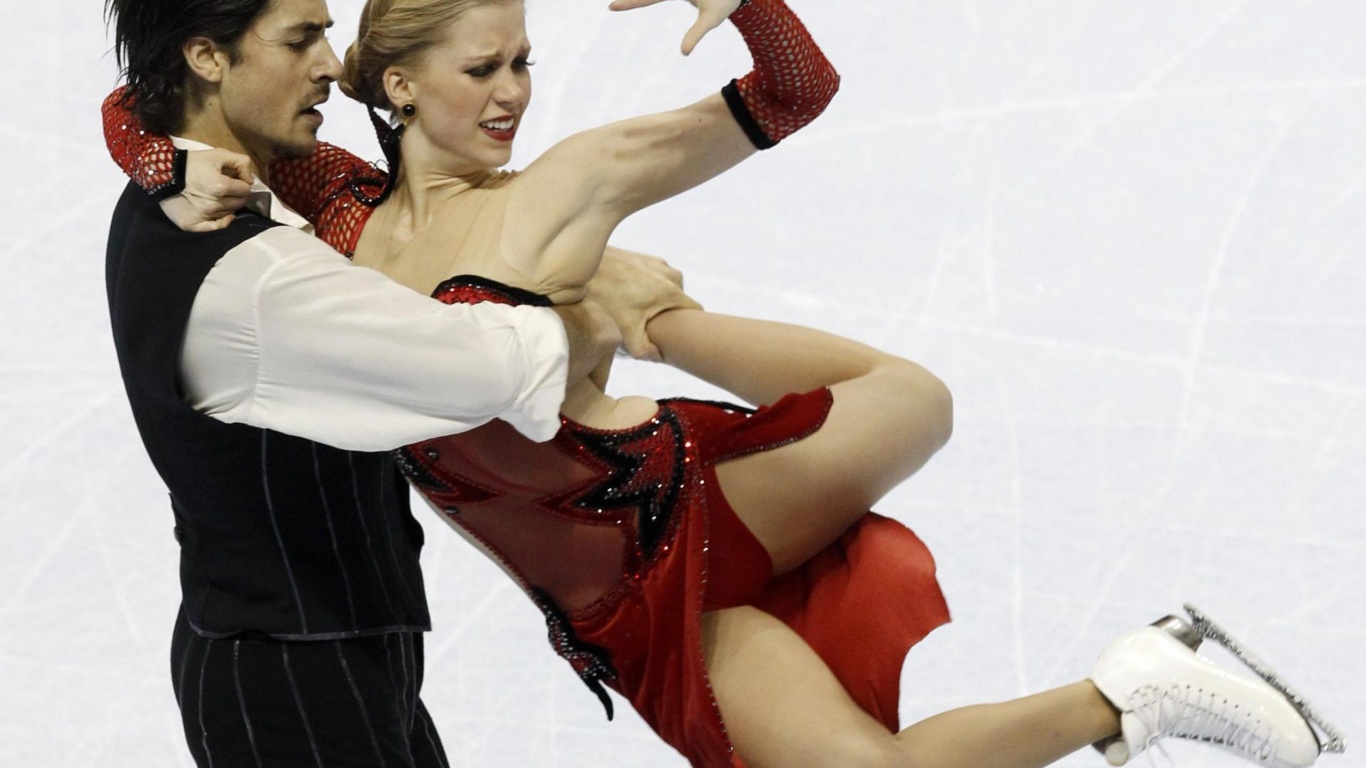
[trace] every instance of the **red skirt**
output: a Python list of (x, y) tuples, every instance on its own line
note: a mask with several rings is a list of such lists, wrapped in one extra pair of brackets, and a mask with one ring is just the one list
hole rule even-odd
[(703, 655), (700, 620), (704, 611), (737, 605), (752, 605), (785, 622), (815, 650), (860, 707), (893, 731), (899, 728), (898, 703), (901, 668), (908, 649), (950, 618), (937, 581), (933, 556), (916, 535), (902, 524), (870, 512), (836, 541), (796, 570), (773, 579), (769, 556), (722, 497), (714, 469), (718, 462), (797, 440), (819, 429), (832, 402), (828, 389), (788, 397), (749, 416), (710, 402), (670, 401), (661, 405), (674, 411), (686, 426), (695, 474), (686, 481), (702, 492), (682, 495), (675, 513), (676, 526), (663, 552), (645, 573), (601, 602), (567, 616), (577, 638), (608, 650), (617, 676), (608, 684), (629, 700), (649, 725), (696, 766), (744, 766), (734, 753), (709, 683)]

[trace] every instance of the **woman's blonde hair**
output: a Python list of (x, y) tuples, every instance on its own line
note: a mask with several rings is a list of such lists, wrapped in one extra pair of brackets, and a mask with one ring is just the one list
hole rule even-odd
[(425, 51), (443, 42), (450, 25), (471, 9), (511, 0), (367, 0), (362, 12), (357, 39), (346, 51), (343, 74), (338, 85), (347, 96), (373, 108), (392, 111), (394, 107), (388, 98), (383, 79), (384, 73), (390, 66), (410, 64)]

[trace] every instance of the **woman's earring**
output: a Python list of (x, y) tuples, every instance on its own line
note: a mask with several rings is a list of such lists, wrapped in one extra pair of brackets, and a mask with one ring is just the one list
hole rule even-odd
[(405, 126), (411, 122), (415, 117), (417, 113), (417, 108), (413, 102), (407, 102), (400, 107), (401, 121)]

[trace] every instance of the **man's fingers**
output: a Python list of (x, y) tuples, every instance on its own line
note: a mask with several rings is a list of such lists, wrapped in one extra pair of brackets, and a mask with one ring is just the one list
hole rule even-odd
[(187, 231), (200, 233), (216, 231), (227, 227), (235, 218), (234, 214), (229, 214), (220, 218), (198, 223), (189, 227)]
[(195, 195), (188, 198), (194, 213), (197, 219), (215, 220), (232, 214), (243, 207), (246, 201), (246, 197), (237, 197), (201, 196)]
[(238, 178), (223, 176), (210, 188), (210, 194), (225, 201), (232, 200), (238, 200), (236, 208), (244, 205), (251, 190), (251, 185), (249, 181), (244, 181)]
[(684, 276), (681, 271), (666, 264), (663, 270), (663, 276), (680, 289), (684, 289)]
[(627, 352), (633, 358), (658, 362), (662, 361), (662, 356), (657, 346), (651, 342), (643, 327), (642, 328), (623, 329), (623, 345)]
[(223, 162), (221, 169), (225, 175), (239, 181), (248, 187), (253, 182), (254, 170), (250, 159), (246, 156), (234, 153), (228, 153), (228, 157)]
[(662, 311), (668, 311), (674, 309), (686, 309), (701, 310), (705, 309), (703, 305), (692, 297), (684, 293), (679, 299), (674, 302), (672, 306)]

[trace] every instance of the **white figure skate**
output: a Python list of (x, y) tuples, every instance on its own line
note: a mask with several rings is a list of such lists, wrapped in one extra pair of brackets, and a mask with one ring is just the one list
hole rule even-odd
[[(1112, 765), (1121, 765), (1165, 736), (1186, 738), (1214, 744), (1269, 768), (1304, 768), (1313, 764), (1320, 751), (1342, 751), (1345, 745), (1340, 733), (1312, 712), (1302, 700), (1220, 628), (1192, 606), (1187, 606), (1191, 623), (1170, 616), (1150, 626), (1120, 637), (1101, 655), (1091, 678), (1103, 695), (1121, 711), (1121, 736), (1096, 744)], [(1196, 655), (1194, 651), (1206, 637), (1228, 648), (1263, 678), (1263, 682), (1237, 676)], [(1327, 741), (1323, 743), (1309, 725), (1310, 720), (1326, 733)]]
[(1191, 629), (1197, 636), (1211, 640), (1231, 652), (1269, 685), (1281, 693), (1305, 720), (1318, 730), (1316, 736), (1321, 746), (1321, 751), (1329, 753), (1343, 753), (1346, 747), (1345, 736), (1317, 712), (1301, 694), (1296, 691), (1265, 663), (1203, 612), (1190, 603), (1185, 603), (1184, 608), (1191, 619)]

